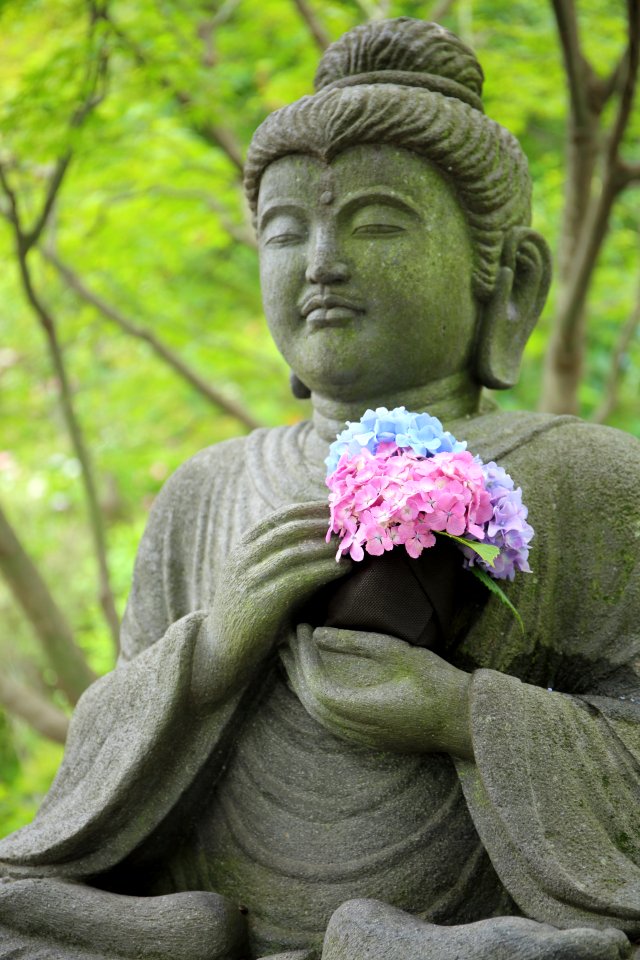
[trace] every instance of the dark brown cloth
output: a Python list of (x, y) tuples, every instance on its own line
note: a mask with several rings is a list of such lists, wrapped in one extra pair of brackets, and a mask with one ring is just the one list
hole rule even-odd
[(453, 619), (461, 602), (460, 578), (464, 575), (462, 553), (452, 541), (438, 536), (436, 545), (423, 551), (418, 559), (411, 558), (403, 547), (397, 547), (379, 557), (366, 555), (346, 578), (320, 592), (313, 602), (309, 617), (314, 624), (388, 634), (411, 644), (436, 649), (447, 640)]

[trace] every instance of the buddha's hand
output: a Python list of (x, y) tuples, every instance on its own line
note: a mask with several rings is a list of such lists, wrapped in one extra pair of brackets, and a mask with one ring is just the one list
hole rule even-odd
[(295, 610), (308, 600), (318, 589), (348, 572), (352, 561), (335, 561), (335, 543), (327, 545), (328, 511), (326, 501), (290, 506), (274, 513), (247, 531), (232, 549), (217, 579), (217, 589), (207, 628), (194, 663), (194, 682), (199, 688), (199, 697), (209, 701), (217, 699), (220, 691), (233, 692), (250, 677), (254, 668), (270, 651), (291, 619)]
[(314, 629), (302, 623), (291, 637), (289, 647), (280, 651), (291, 685), (308, 712), (326, 728), (337, 736), (364, 744), (377, 749), (401, 752), (444, 752), (466, 759), (473, 759), (470, 729), (468, 696), (470, 675), (452, 666), (431, 651), (410, 645), (399, 639), (379, 634), (323, 627)]

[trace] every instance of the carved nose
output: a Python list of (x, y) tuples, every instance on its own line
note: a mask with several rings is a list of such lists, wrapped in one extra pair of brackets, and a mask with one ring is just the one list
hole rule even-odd
[(349, 269), (347, 264), (339, 260), (335, 249), (329, 246), (322, 245), (315, 250), (309, 261), (306, 271), (306, 281), (312, 284), (329, 285), (333, 283), (342, 282), (349, 278)]

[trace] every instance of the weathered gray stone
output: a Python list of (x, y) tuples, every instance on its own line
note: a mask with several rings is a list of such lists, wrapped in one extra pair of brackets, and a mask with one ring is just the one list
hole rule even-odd
[(406, 914), (387, 905), (373, 900), (353, 900), (342, 905), (331, 918), (324, 941), (323, 960), (364, 960), (374, 957), (378, 960), (427, 960), (433, 956), (441, 960), (554, 960), (576, 960), (586, 956), (603, 960), (619, 960), (630, 956), (631, 946), (622, 932), (615, 929), (595, 931), (591, 929), (573, 929), (560, 931), (552, 926), (517, 917), (500, 917), (462, 926), (444, 927), (427, 923), (417, 918), (407, 918)]
[[(156, 502), (140, 547), (116, 670), (87, 690), (74, 715), (63, 766), (35, 821), (0, 844), (0, 957), (48, 960), (226, 960), (361, 960), (490, 960), (605, 960), (625, 956), (640, 933), (640, 682), (634, 666), (640, 652), (639, 443), (631, 437), (567, 417), (498, 413), (482, 397), (482, 386), (503, 387), (515, 382), (523, 348), (548, 292), (549, 258), (545, 243), (530, 227), (527, 164), (514, 138), (480, 113), (481, 71), (470, 50), (440, 27), (403, 19), (359, 27), (327, 52), (317, 74), (320, 92), (272, 115), (256, 133), (247, 162), (247, 192), (257, 217), (265, 311), (273, 335), (298, 381), (310, 389), (314, 420), (294, 427), (259, 431), (201, 452), (172, 477)], [(349, 573), (349, 562), (334, 563), (335, 545), (325, 543), (327, 512), (323, 457), (343, 422), (378, 404), (430, 411), (486, 461), (499, 461), (522, 487), (536, 534), (531, 574), (506, 587), (527, 625), (523, 636), (507, 608), (468, 581), (462, 617), (442, 656), (389, 636), (306, 624), (306, 605), (319, 589)]]
[[(121, 896), (88, 886), (52, 879), (24, 879), (5, 885), (0, 902), (0, 920), (7, 916), (11, 918), (13, 949), (30, 947), (37, 956), (56, 958), (63, 956), (80, 960), (114, 956), (126, 958), (151, 957), (155, 960), (173, 960), (178, 957), (188, 960), (209, 960), (213, 957), (223, 960), (241, 955), (246, 946), (246, 932), (243, 918), (236, 906), (217, 894), (194, 891), (155, 897)], [(0, 944), (5, 952), (12, 939)]]

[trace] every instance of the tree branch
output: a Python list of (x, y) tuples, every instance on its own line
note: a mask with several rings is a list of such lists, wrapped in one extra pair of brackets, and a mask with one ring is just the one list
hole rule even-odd
[(327, 32), (317, 18), (307, 0), (292, 0), (301, 18), (306, 25), (317, 47), (323, 52), (330, 44), (330, 39)]
[(45, 334), (53, 367), (58, 381), (62, 411), (73, 449), (80, 465), (99, 574), (100, 590), (100, 600), (117, 649), (119, 634), (119, 621), (111, 588), (103, 523), (96, 490), (91, 461), (80, 424), (76, 416), (62, 351), (58, 338), (54, 318), (36, 292), (28, 262), (28, 250), (25, 246), (25, 234), (21, 225), (14, 194), (0, 162), (0, 183), (9, 203), (8, 218), (13, 228), (19, 272), (25, 295)]
[[(72, 150), (68, 149), (57, 160), (52, 174), (48, 182), (44, 202), (32, 228), (28, 230), (21, 225), (17, 195), (11, 190), (3, 170), (2, 174), (2, 187), (10, 202), (12, 210), (11, 222), (19, 232), (24, 256), (37, 244), (46, 227), (72, 158)], [(108, 65), (108, 57), (104, 45), (95, 57), (88, 60), (86, 81), (87, 91), (81, 102), (72, 114), (69, 123), (70, 129), (79, 129), (90, 114), (104, 98), (104, 87)], [(95, 22), (91, 22), (90, 34)]]
[(22, 546), (4, 513), (0, 507), (0, 569), (18, 603), (31, 623), (46, 655), (58, 678), (57, 686), (65, 693), (71, 703), (75, 704), (85, 688), (97, 678), (89, 667), (82, 652), (75, 642), (71, 626), (54, 599), (36, 567)]
[(17, 197), (15, 192), (12, 187), (6, 174), (4, 164), (0, 160), (0, 187), (4, 193), (7, 201), (7, 210), (3, 212), (14, 230), (14, 234), (20, 232), (20, 223)]
[(215, 33), (219, 26), (231, 19), (241, 0), (225, 0), (215, 12), (212, 8), (216, 5), (212, 3), (210, 15), (198, 22), (196, 33), (202, 45), (201, 62), (205, 68), (213, 68), (217, 62), (217, 58), (214, 41)]
[(250, 228), (235, 223), (231, 217), (226, 207), (221, 203), (209, 192), (195, 188), (182, 188), (163, 185), (148, 187), (148, 192), (201, 201), (213, 212), (218, 216), (220, 224), (233, 240), (256, 251), (258, 246), (254, 232)]
[(621, 192), (629, 186), (634, 183), (640, 182), (640, 164), (628, 164), (619, 160), (617, 172), (617, 191)]
[[(200, 137), (208, 143), (221, 149), (227, 156), (242, 177), (244, 171), (244, 166), (241, 148), (232, 132), (224, 127), (211, 123), (192, 122), (191, 126)], [(163, 77), (160, 81), (161, 86), (169, 91), (174, 98), (181, 106), (188, 108), (192, 103), (192, 97), (184, 91), (177, 90), (169, 80)]]
[(436, 4), (434, 8), (429, 15), (429, 19), (434, 22), (438, 22), (446, 17), (449, 13), (454, 4), (455, 0), (440, 0), (440, 2)]
[(600, 145), (598, 125), (598, 114), (595, 103), (598, 80), (591, 66), (582, 53), (578, 24), (574, 0), (552, 0), (563, 57), (568, 91), (568, 111), (564, 210), (559, 251), (559, 278), (562, 285), (572, 271), (575, 253), (591, 201), (593, 185), (593, 176)]
[(540, 409), (556, 413), (577, 413), (577, 391), (583, 363), (585, 328), (585, 305), (595, 265), (608, 230), (611, 211), (616, 194), (612, 180), (609, 176), (603, 183), (600, 195), (592, 201), (586, 214), (575, 250), (570, 271), (559, 291), (553, 330), (546, 355), (543, 391), (541, 397)]
[[(192, 127), (205, 141), (220, 148), (227, 156), (242, 177), (244, 173), (243, 151), (233, 133), (227, 128), (211, 123), (204, 124), (196, 123)], [(178, 92), (174, 94), (178, 98)], [(188, 99), (184, 104), (188, 104)]]
[(25, 721), (43, 736), (61, 744), (65, 743), (69, 722), (67, 717), (59, 710), (32, 689), (11, 679), (4, 674), (0, 674), (0, 703), (8, 712)]
[[(101, 603), (117, 650), (119, 635), (119, 622), (110, 581), (103, 524), (89, 455), (80, 424), (76, 416), (62, 351), (58, 338), (54, 318), (36, 292), (33, 282), (28, 260), (29, 253), (49, 222), (55, 203), (71, 161), (72, 152), (69, 148), (58, 160), (48, 186), (43, 205), (32, 229), (27, 231), (22, 223), (17, 196), (11, 185), (4, 165), (0, 161), (0, 188), (4, 191), (8, 204), (7, 217), (13, 229), (19, 272), (25, 296), (44, 332), (59, 387), (62, 412), (74, 452), (80, 464), (99, 574)], [(70, 118), (69, 125), (71, 129), (78, 129), (103, 98), (108, 66), (108, 55), (105, 43), (101, 41), (97, 54), (87, 58), (84, 96)], [(104, 15), (95, 5), (90, 10), (89, 33), (89, 46), (91, 51), (96, 24)]]
[(211, 29), (215, 29), (230, 19), (237, 8), (240, 4), (241, 0), (225, 0), (216, 12), (211, 18), (209, 22)]
[(630, 35), (627, 56), (628, 68), (617, 114), (607, 143), (600, 195), (593, 202), (584, 223), (581, 239), (575, 251), (573, 270), (563, 297), (561, 332), (565, 337), (569, 336), (584, 305), (592, 272), (607, 231), (612, 206), (624, 180), (624, 166), (619, 159), (618, 152), (630, 115), (637, 80), (640, 55), (640, 13), (636, 16), (635, 23), (631, 23), (631, 11), (635, 8), (640, 10), (637, 0), (628, 0), (630, 12)]
[(610, 175), (604, 180), (600, 194), (593, 202), (585, 221), (581, 237), (575, 252), (574, 268), (565, 288), (560, 295), (558, 311), (560, 318), (559, 330), (563, 338), (571, 338), (572, 332), (577, 327), (577, 319), (583, 310), (594, 267), (608, 230), (611, 211), (616, 194), (616, 189)]
[(603, 401), (594, 413), (591, 419), (598, 424), (606, 422), (617, 406), (620, 386), (624, 375), (624, 364), (625, 358), (640, 327), (640, 284), (639, 284), (636, 304), (622, 327), (612, 356), (610, 368), (606, 383)]
[(157, 355), (211, 403), (239, 421), (248, 429), (254, 429), (261, 424), (239, 403), (209, 384), (153, 333), (135, 323), (88, 288), (77, 274), (50, 251), (41, 250), (42, 255), (53, 265), (75, 293), (130, 335), (147, 343), (153, 351)]
[(607, 144), (606, 153), (606, 163), (612, 173), (616, 173), (621, 165), (619, 150), (629, 121), (638, 79), (638, 71), (640, 63), (640, 5), (637, 0), (627, 0), (629, 28), (629, 38), (627, 50), (625, 55), (626, 71), (617, 112)]
[(370, 20), (380, 19), (379, 9), (374, 0), (355, 0), (356, 5), (367, 19)]
[(552, 5), (556, 20), (564, 59), (569, 91), (571, 112), (577, 125), (581, 127), (588, 125), (590, 117), (588, 90), (588, 86), (585, 82), (589, 75), (589, 67), (581, 49), (579, 37), (579, 32), (574, 0), (552, 0)]
[[(541, 409), (559, 413), (577, 413), (577, 391), (583, 363), (585, 332), (585, 303), (594, 268), (608, 230), (611, 212), (616, 197), (629, 181), (629, 171), (618, 154), (628, 124), (637, 80), (640, 42), (640, 5), (637, 0), (627, 0), (629, 27), (628, 47), (608, 83), (620, 91), (616, 115), (602, 150), (601, 111), (608, 89), (607, 83), (598, 78), (581, 52), (574, 0), (552, 0), (563, 50), (570, 94), (569, 132), (567, 154), (566, 197), (559, 265), (560, 286), (552, 336), (547, 351)], [(602, 165), (600, 190), (594, 195), (594, 175), (597, 161)]]
[(168, 3), (163, 0), (156, 0), (155, 6), (163, 18), (167, 31), (172, 34), (177, 46), (188, 59), (194, 62), (199, 58), (199, 51), (193, 38), (189, 33), (185, 33), (175, 15), (175, 11), (173, 3)]
[[(243, 151), (234, 134), (226, 128), (212, 123), (190, 122), (191, 128), (206, 142), (221, 149), (235, 168), (241, 179), (244, 171)], [(105, 18), (114, 34), (131, 53), (139, 66), (144, 67), (149, 65), (148, 58), (138, 45), (114, 20), (111, 14), (106, 14)], [(177, 89), (171, 80), (165, 76), (160, 76), (159, 81), (160, 86), (168, 92), (180, 106), (187, 108), (192, 105), (192, 97), (187, 91)]]
[(594, 86), (594, 91), (596, 99), (595, 103), (596, 109), (600, 112), (604, 106), (621, 87), (627, 74), (628, 66), (628, 51), (626, 50), (615, 67), (611, 72), (608, 77), (600, 78)]
[(62, 157), (57, 160), (53, 174), (49, 180), (46, 196), (40, 213), (37, 220), (32, 229), (25, 234), (23, 239), (25, 255), (37, 243), (47, 224), (70, 163), (72, 155), (71, 151), (67, 151)]

